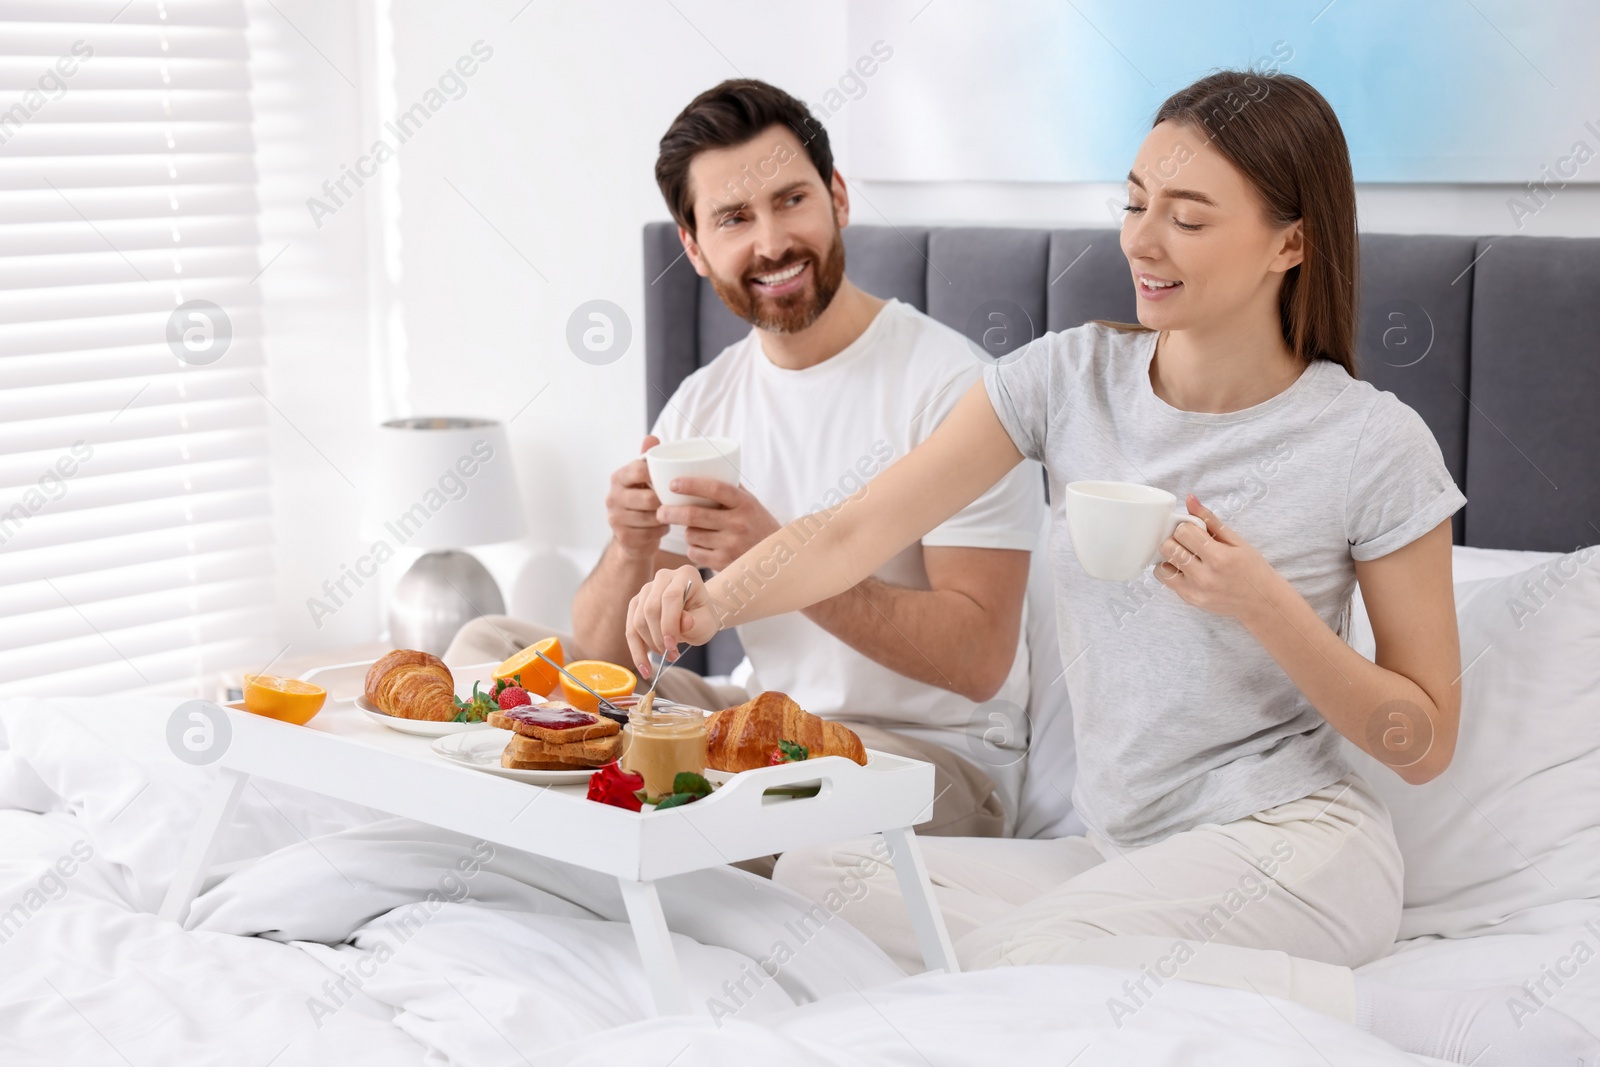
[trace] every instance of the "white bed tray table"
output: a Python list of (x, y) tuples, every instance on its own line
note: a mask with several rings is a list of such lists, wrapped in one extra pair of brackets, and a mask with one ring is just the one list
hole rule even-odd
[[(204, 806), (159, 914), (181, 923), (210, 870), (218, 834), (228, 823), (251, 775), (406, 817), (499, 845), (616, 876), (659, 1014), (693, 1014), (653, 882), (673, 875), (879, 832), (883, 833), (927, 968), (954, 973), (959, 967), (912, 826), (928, 817), (934, 798), (934, 767), (929, 763), (871, 750), (865, 768), (844, 757), (828, 756), (748, 771), (732, 777), (709, 796), (672, 809), (637, 813), (587, 799), (585, 785), (536, 786), (454, 764), (431, 751), (431, 739), (394, 731), (371, 721), (350, 702), (331, 702), (305, 726), (298, 726), (223, 706), (230, 727), (226, 747), (215, 761), (222, 772)], [(767, 789), (815, 782), (821, 787), (815, 797), (767, 796)]]

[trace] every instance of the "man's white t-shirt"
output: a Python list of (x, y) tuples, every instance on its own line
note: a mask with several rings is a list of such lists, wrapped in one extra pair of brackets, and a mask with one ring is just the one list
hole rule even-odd
[[(780, 368), (767, 357), (755, 330), (685, 380), (666, 405), (651, 432), (663, 442), (698, 436), (724, 436), (740, 441), (741, 483), (781, 524), (837, 504), (926, 438), (981, 375), (982, 364), (962, 335), (892, 298), (858, 339), (830, 359), (801, 371)], [(937, 742), (981, 766), (996, 782), (1009, 824), (1014, 821), (1026, 736), (997, 727), (996, 704), (979, 705), (953, 692), (910, 679), (865, 657), (798, 612), (741, 625), (736, 629), (753, 668), (748, 691), (781, 690), (817, 716), (864, 722)], [(929, 589), (922, 546), (1031, 550), (1036, 547), (1043, 516), (1043, 478), (1038, 464), (1028, 460), (956, 515), (885, 564), (874, 576), (890, 585)], [(1021, 725), (1028, 698), (1027, 652), (1021, 641), (1010, 675), (994, 700), (1010, 703), (1004, 718)], [(673, 527), (662, 541), (662, 551), (686, 555), (683, 527)]]

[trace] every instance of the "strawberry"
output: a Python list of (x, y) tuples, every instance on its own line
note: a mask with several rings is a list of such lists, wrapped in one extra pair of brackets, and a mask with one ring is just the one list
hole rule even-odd
[(807, 747), (787, 740), (780, 740), (769, 758), (769, 766), (776, 766), (787, 762), (800, 761), (809, 758), (809, 753)]
[(529, 693), (524, 689), (518, 686), (507, 686), (500, 689), (496, 696), (500, 709), (505, 711), (517, 706), (530, 705), (532, 701)]
[(793, 741), (779, 741), (771, 759), (765, 762), (772, 766), (777, 766), (781, 763), (796, 763), (801, 760), (810, 760), (811, 752), (803, 744), (797, 744)]

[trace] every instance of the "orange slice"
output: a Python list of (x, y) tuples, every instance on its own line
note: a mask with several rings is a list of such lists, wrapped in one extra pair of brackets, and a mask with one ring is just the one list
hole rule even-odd
[(531, 693), (547, 697), (556, 687), (560, 673), (538, 657), (539, 652), (558, 664), (565, 666), (564, 652), (558, 638), (550, 637), (530, 645), (507, 659), (496, 668), (492, 676), (496, 680), (505, 679), (514, 680), (520, 675), (522, 687)]
[[(608, 700), (615, 700), (632, 693), (638, 682), (637, 676), (629, 669), (609, 662), (594, 660), (582, 660), (564, 665), (566, 669), (602, 697)], [(567, 701), (575, 707), (588, 712), (597, 711), (598, 703), (595, 698), (562, 675), (560, 684)]]
[(326, 696), (326, 690), (316, 685), (298, 680), (263, 674), (244, 675), (244, 702), (246, 709), (253, 713), (303, 726), (323, 707)]

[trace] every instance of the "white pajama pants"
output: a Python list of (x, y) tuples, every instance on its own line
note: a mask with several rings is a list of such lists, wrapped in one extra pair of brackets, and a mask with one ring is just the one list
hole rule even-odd
[[(1134, 969), (1120, 1001), (1130, 1014), (1172, 978), (1251, 990), (1296, 1001), (1353, 1023), (1356, 993), (1351, 969), (1388, 954), (1399, 928), (1404, 870), (1387, 809), (1361, 777), (1353, 773), (1324, 789), (1227, 824), (1206, 823), (1143, 848), (1121, 849), (1097, 835), (1051, 839), (918, 838), (935, 890), (963, 969), (1059, 962)], [(876, 836), (784, 853), (773, 879), (828, 905), (868, 935), (910, 974), (922, 970), (921, 958), (882, 839)]]

